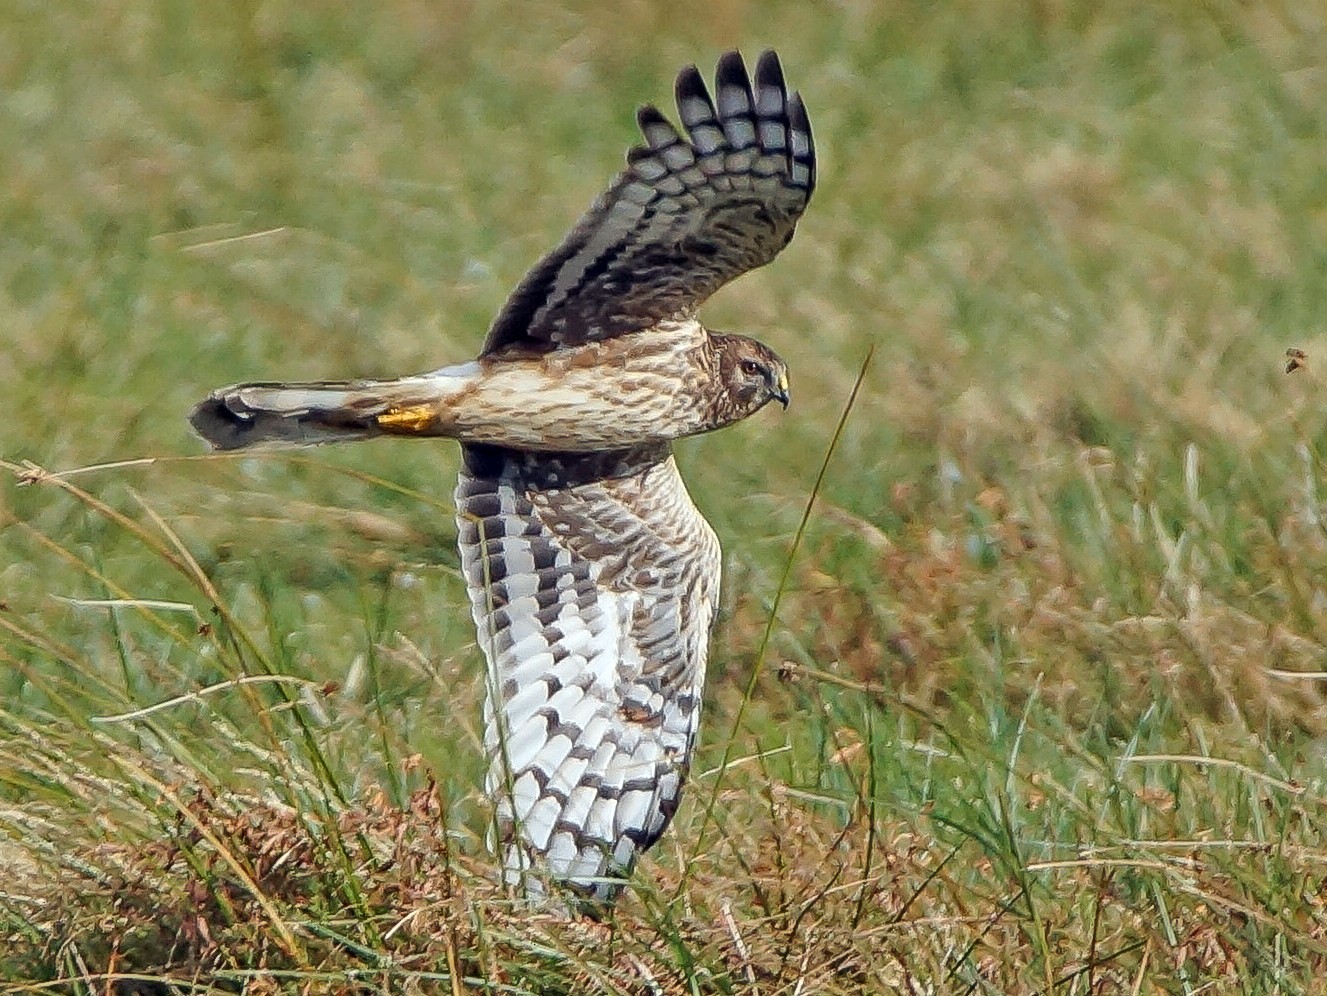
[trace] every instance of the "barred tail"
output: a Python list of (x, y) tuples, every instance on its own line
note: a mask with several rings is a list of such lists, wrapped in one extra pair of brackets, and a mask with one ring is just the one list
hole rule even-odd
[(467, 383), (462, 367), (422, 376), (390, 381), (357, 381), (334, 383), (255, 383), (234, 385), (215, 391), (191, 411), (190, 422), (196, 432), (216, 450), (231, 450), (265, 444), (311, 445), (365, 439), (387, 434), (447, 435), (443, 422), (444, 402)]

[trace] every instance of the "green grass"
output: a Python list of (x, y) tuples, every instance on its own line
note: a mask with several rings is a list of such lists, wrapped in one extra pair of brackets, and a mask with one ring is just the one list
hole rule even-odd
[[(1323, 102), (1327, 21), (1321, 4), (1018, 3), (517, 5), (125, 3), (108, 6), (19, 3), (0, 42), (0, 401), (0, 915), (0, 992), (239, 992), (1092, 993), (1313, 994), (1327, 973), (1327, 725), (1324, 482), (1327, 230)], [(822, 182), (796, 239), (775, 264), (718, 295), (703, 317), (773, 344), (793, 367), (793, 408), (678, 447), (688, 485), (726, 544), (726, 578), (695, 780), (678, 817), (608, 924), (560, 923), (514, 912), (491, 883), (478, 742), (483, 681), (453, 546), (454, 446), (392, 441), (298, 455), (203, 457), (184, 415), (207, 389), (235, 380), (405, 373), (471, 357), (508, 289), (596, 195), (633, 139), (633, 106), (667, 99), (675, 70), (730, 48), (775, 46), (812, 110)], [(795, 553), (793, 539), (868, 348), (875, 353)], [(148, 456), (155, 461), (23, 485), (26, 460), (53, 472)], [(1284, 373), (1288, 346), (1307, 351), (1307, 369)]]

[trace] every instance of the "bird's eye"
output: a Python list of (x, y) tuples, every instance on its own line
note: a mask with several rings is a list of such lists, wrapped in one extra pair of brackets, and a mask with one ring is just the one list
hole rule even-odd
[(761, 374), (761, 368), (759, 364), (751, 360), (743, 360), (740, 364), (741, 372), (745, 375), (753, 377)]

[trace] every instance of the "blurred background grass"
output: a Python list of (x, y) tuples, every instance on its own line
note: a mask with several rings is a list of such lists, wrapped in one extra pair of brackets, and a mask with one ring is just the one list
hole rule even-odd
[[(1324, 696), (1311, 677), (1323, 671), (1322, 389), (1327, 5), (1069, 2), (541, 4), (14, 3), (0, 42), (0, 399), (0, 458), (60, 470), (148, 455), (158, 463), (71, 478), (91, 499), (50, 486), (0, 488), (0, 782), (18, 885), (4, 898), (15, 977), (75, 975), (67, 946), (78, 938), (97, 973), (115, 962), (74, 915), (60, 931), (39, 909), (73, 875), (67, 855), (168, 833), (182, 812), (161, 784), (266, 800), (327, 816), (382, 794), (399, 805), (436, 777), (446, 826), (463, 854), (480, 856), (479, 666), (453, 547), (454, 446), (390, 441), (311, 454), (204, 459), (184, 415), (212, 387), (237, 380), (392, 375), (470, 358), (508, 290), (583, 210), (621, 163), (638, 102), (665, 105), (678, 66), (775, 46), (810, 108), (821, 159), (820, 187), (794, 242), (776, 263), (724, 291), (704, 311), (709, 326), (758, 335), (791, 362), (794, 407), (678, 447), (688, 484), (724, 542), (728, 563), (696, 789), (642, 879), (671, 882), (691, 858), (683, 916), (631, 913), (682, 955), (654, 975), (681, 990), (972, 992), (1310, 992), (1323, 965)], [(770, 753), (727, 774), (709, 829), (703, 817), (799, 519), (868, 346), (877, 350), (799, 553), (734, 756)], [(131, 722), (92, 723), (266, 668), (286, 681), (230, 689)], [(252, 966), (257, 955), (235, 944), (193, 948), (188, 965)], [(170, 564), (175, 535), (217, 588)], [(136, 968), (180, 968), (139, 936)], [(111, 597), (174, 602), (176, 609), (81, 604)], [(562, 962), (523, 986), (560, 992)], [(733, 943), (719, 904), (729, 901), (747, 947)], [(1286, 376), (1286, 347), (1303, 347), (1308, 368)], [(78, 866), (103, 886), (112, 879), (86, 856)]]

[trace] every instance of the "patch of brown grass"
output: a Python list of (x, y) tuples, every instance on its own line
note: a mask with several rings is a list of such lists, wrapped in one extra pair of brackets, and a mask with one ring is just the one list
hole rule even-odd
[[(969, 841), (945, 845), (946, 828), (929, 817), (832, 820), (784, 789), (774, 791), (769, 808), (751, 811), (739, 845), (741, 873), (723, 859), (705, 856), (678, 904), (660, 905), (678, 880), (665, 868), (657, 885), (628, 898), (608, 922), (560, 918), (520, 909), (491, 882), (486, 863), (457, 855), (448, 838), (435, 788), (420, 790), (403, 809), (379, 800), (340, 812), (329, 826), (287, 808), (196, 793), (188, 809), (196, 822), (173, 837), (67, 855), (55, 890), (10, 897), (46, 939), (29, 956), (48, 960), (53, 950), (76, 952), (84, 982), (98, 991), (133, 992), (133, 979), (252, 992), (460, 991), (482, 984), (533, 992), (678, 993), (744, 991), (769, 993), (962, 992), (975, 983), (1006, 994), (1039, 991), (1082, 977), (1091, 992), (1128, 992), (1146, 973), (1164, 970), (1210, 984), (1229, 983), (1248, 969), (1249, 948), (1238, 939), (1243, 926), (1274, 925), (1311, 971), (1327, 972), (1327, 852), (1304, 851), (1286, 856), (1285, 873), (1303, 878), (1303, 904), (1277, 912), (1264, 911), (1230, 868), (1231, 849), (1216, 841), (1195, 841), (1186, 849), (1087, 850), (1066, 860), (1012, 866)], [(1156, 887), (1172, 896), (1165, 920), (1150, 913), (1137, 899)], [(32, 942), (13, 934), (5, 940), (11, 967)], [(278, 909), (297, 944), (283, 945), (269, 916)], [(241, 881), (219, 847), (240, 860), (252, 881)], [(1173, 798), (1153, 791), (1151, 803), (1160, 814), (1173, 807)]]
[[(978, 675), (1003, 676), (1000, 692), (1017, 709), (1037, 678), (1042, 696), (1072, 723), (1082, 722), (1107, 694), (1122, 723), (1148, 709), (1162, 687), (1192, 715), (1231, 722), (1246, 729), (1293, 729), (1316, 734), (1327, 730), (1327, 684), (1309, 680), (1321, 667), (1318, 608), (1304, 618), (1263, 618), (1188, 571), (1152, 579), (1138, 599), (1149, 607), (1141, 613), (1104, 596), (1096, 579), (1084, 577), (1065, 545), (1039, 533), (998, 488), (986, 487), (959, 511), (910, 523), (887, 543), (858, 551), (872, 566), (851, 565), (869, 584), (857, 583), (821, 566), (833, 562), (845, 530), (827, 529), (801, 555), (781, 615), (797, 627), (785, 634), (784, 651), (794, 659), (927, 708), (943, 708)], [(743, 600), (726, 632), (736, 652), (754, 656), (765, 625), (762, 605)], [(1298, 528), (1299, 539), (1287, 539), (1278, 547), (1296, 562), (1285, 567), (1293, 578), (1324, 546), (1320, 530)], [(1269, 562), (1269, 573), (1287, 573)]]

